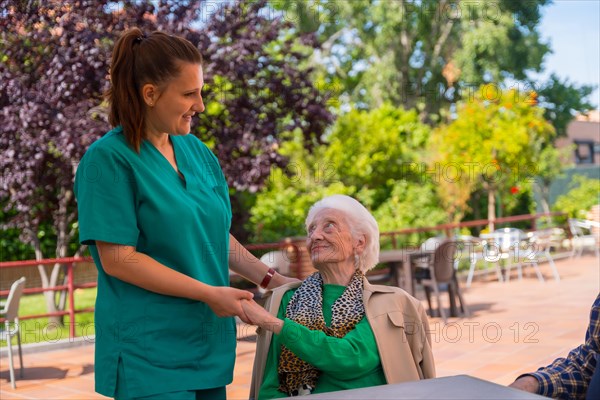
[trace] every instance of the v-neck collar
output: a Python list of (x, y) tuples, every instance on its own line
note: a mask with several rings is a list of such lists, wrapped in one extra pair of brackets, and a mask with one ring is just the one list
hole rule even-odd
[(148, 139), (144, 139), (162, 160), (163, 167), (169, 170), (171, 174), (174, 174), (186, 187), (186, 176), (182, 170), (181, 166), (185, 164), (183, 160), (184, 156), (183, 154), (178, 148), (177, 140), (173, 140), (173, 136), (168, 134), (168, 139), (172, 147), (176, 166), (177, 166), (177, 171), (171, 164), (159, 149)]

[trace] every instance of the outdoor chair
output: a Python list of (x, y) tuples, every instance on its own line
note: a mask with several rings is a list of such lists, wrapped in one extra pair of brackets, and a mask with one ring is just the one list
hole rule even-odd
[(426, 251), (435, 251), (445, 240), (446, 242), (446, 238), (442, 236), (436, 236), (434, 237), (428, 238), (426, 241), (421, 244), (420, 249)]
[[(485, 256), (488, 249), (486, 247), (490, 238), (489, 236), (482, 236), (482, 238), (466, 235), (462, 235), (458, 237), (460, 242), (467, 251), (469, 258), (469, 269), (466, 286), (470, 287), (473, 278), (476, 265), (478, 261), (483, 260), (486, 271), (487, 272), (490, 263)], [(499, 263), (494, 263), (496, 274), (499, 282), (503, 281), (502, 271)]]
[(558, 248), (559, 246), (554, 237), (554, 230), (550, 228), (527, 233), (529, 248), (529, 252), (525, 256), (528, 261), (527, 262), (537, 265), (539, 257), (545, 257), (552, 269), (555, 280), (560, 282), (560, 277), (552, 256), (549, 250), (553, 247)]
[(445, 324), (447, 320), (445, 309), (441, 305), (441, 300), (440, 291), (447, 290), (449, 295), (450, 306), (451, 314), (456, 310), (456, 297), (458, 297), (461, 311), (464, 316), (468, 316), (469, 312), (463, 298), (457, 278), (455, 266), (456, 256), (457, 249), (459, 245), (458, 241), (446, 240), (439, 244), (436, 248), (432, 255), (427, 259), (428, 276), (421, 278), (417, 277), (417, 283), (424, 287), (430, 311), (433, 315), (433, 309), (431, 301), (431, 291), (435, 295), (437, 303), (437, 309)]
[[(513, 265), (518, 269), (518, 279), (522, 280), (523, 261), (522, 256), (531, 256), (531, 247), (526, 236), (521, 229), (514, 228), (503, 228), (495, 231), (491, 234), (485, 235), (486, 239), (486, 243), (484, 247), (484, 256), (487, 262), (491, 262), (500, 263), (502, 259), (506, 259), (506, 272), (504, 282), (510, 282), (510, 276)], [(537, 263), (530, 262), (528, 258), (527, 263), (533, 267), (539, 280), (543, 282), (544, 279)], [(524, 244), (527, 248), (522, 248)]]
[(592, 230), (593, 226), (599, 227), (598, 222), (578, 219), (568, 219), (569, 228), (572, 236), (571, 247), (572, 245), (572, 250), (571, 257), (575, 257), (576, 253), (578, 257), (581, 257), (585, 248), (589, 248), (595, 252), (596, 257), (600, 257), (600, 253), (597, 234), (596, 236)]
[[(371, 284), (387, 284), (391, 283), (400, 287), (397, 276), (397, 268), (394, 264), (396, 262), (388, 262), (388, 266), (381, 268), (375, 268), (367, 271), (366, 276), (368, 280)], [(387, 264), (385, 263), (379, 263), (382, 264)]]
[(18, 316), (20, 299), (24, 289), (26, 278), (22, 277), (14, 282), (11, 286), (7, 300), (2, 305), (2, 311), (1, 309), (0, 314), (5, 320), (4, 326), (0, 331), (0, 340), (7, 342), (7, 346), (9, 362), (10, 377), (12, 388), (16, 388), (12, 348), (12, 337), (16, 335), (17, 339), (19, 359), (20, 363), (20, 377), (23, 378), (23, 365), (21, 341)]
[(420, 253), (416, 254), (412, 256), (412, 262), (414, 269), (416, 279), (430, 278), (429, 271), (429, 264), (434, 253), (437, 249), (443, 242), (447, 240), (445, 237), (440, 236), (437, 236), (426, 239), (419, 247)]

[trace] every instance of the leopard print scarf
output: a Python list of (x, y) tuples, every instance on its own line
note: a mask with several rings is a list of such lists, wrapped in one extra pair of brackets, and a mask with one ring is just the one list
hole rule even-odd
[[(363, 317), (365, 313), (363, 301), (363, 280), (364, 274), (358, 269), (342, 294), (332, 305), (332, 316), (331, 327), (326, 326), (322, 310), (323, 304), (322, 294), (323, 286), (323, 281), (319, 272), (314, 273), (305, 280), (292, 297), (286, 308), (286, 317), (313, 330), (320, 330), (329, 336), (341, 338), (354, 328)], [(316, 368), (301, 359), (283, 345), (278, 365), (279, 389), (291, 396), (306, 395), (311, 393), (314, 389), (320, 373)]]

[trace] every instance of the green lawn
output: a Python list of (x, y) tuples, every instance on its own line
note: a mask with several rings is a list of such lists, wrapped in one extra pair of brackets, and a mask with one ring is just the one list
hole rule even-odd
[[(49, 323), (48, 318), (30, 319), (20, 321), (21, 337), (23, 343), (55, 342), (61, 339), (65, 339), (69, 338), (70, 317), (66, 315), (62, 326), (55, 323)], [(42, 314), (47, 312), (45, 299), (42, 294), (35, 294), (31, 295), (24, 295), (21, 299), (19, 311), (21, 318), (28, 315)], [(94, 335), (95, 331), (93, 312), (75, 314), (75, 324), (76, 336), (81, 336), (88, 337)], [(95, 287), (87, 289), (75, 289), (75, 308), (80, 309), (94, 306), (97, 291)], [(6, 346), (6, 342), (2, 342), (1, 346)], [(13, 343), (16, 343), (16, 339), (13, 339)]]

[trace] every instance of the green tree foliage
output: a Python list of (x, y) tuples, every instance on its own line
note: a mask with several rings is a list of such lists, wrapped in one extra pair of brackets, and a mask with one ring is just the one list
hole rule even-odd
[(281, 154), (289, 158), (289, 162), (285, 168), (276, 167), (272, 169), (265, 188), (257, 194), (255, 203), (250, 212), (250, 218), (248, 224), (248, 231), (253, 233), (251, 240), (258, 242), (274, 242), (286, 237), (300, 236), (305, 234), (304, 221), (309, 208), (315, 202), (321, 198), (333, 194), (346, 194), (351, 195), (355, 192), (355, 188), (346, 186), (338, 180), (333, 166), (321, 157), (326, 146), (320, 144), (309, 151), (303, 146), (301, 135), (296, 131), (290, 133), (289, 140), (283, 143), (280, 149)]
[[(394, 182), (390, 196), (375, 210), (374, 215), (379, 224), (381, 232), (395, 231), (400, 229), (433, 226), (447, 222), (447, 215), (445, 211), (441, 206), (440, 199), (436, 192), (435, 187), (431, 180), (427, 180), (421, 184), (404, 180), (398, 180)], [(414, 244), (418, 244), (423, 237), (419, 234), (413, 234), (403, 239), (409, 243)]]
[(353, 100), (360, 104), (377, 106), (387, 101), (410, 108), (421, 105), (425, 114), (436, 114), (445, 105), (460, 98), (462, 90), (492, 81), (499, 82), (505, 78), (524, 79), (528, 70), (539, 71), (544, 54), (548, 52), (548, 45), (542, 42), (536, 28), (540, 18), (540, 10), (549, 0), (518, 2), (507, 0), (492, 2), (453, 1), (445, 0), (397, 1), (357, 0), (348, 2), (331, 0), (308, 0), (299, 9), (293, 1), (271, 2), (297, 16), (296, 21), (301, 30), (318, 32), (321, 44), (320, 60), (324, 63), (332, 80), (338, 79)]
[(572, 160), (570, 160), (574, 146), (567, 146), (559, 149), (551, 145), (545, 145), (538, 155), (537, 160), (534, 184), (534, 187), (540, 195), (540, 200), (543, 212), (550, 213), (550, 186), (553, 180), (561, 176), (564, 170), (573, 166)]
[(566, 79), (562, 80), (553, 73), (547, 82), (543, 83), (537, 90), (539, 97), (540, 104), (545, 110), (544, 116), (547, 120), (551, 121), (556, 130), (558, 136), (566, 136), (566, 128), (568, 124), (574, 117), (577, 112), (585, 112), (594, 108), (594, 105), (586, 100), (595, 88), (589, 85), (583, 85), (579, 86), (570, 82)]
[(419, 122), (417, 111), (408, 111), (386, 104), (370, 112), (355, 110), (339, 117), (322, 144), (317, 146), (310, 152), (304, 149), (298, 136), (294, 136), (282, 146), (281, 153), (291, 158), (286, 171), (278, 168), (273, 170), (266, 189), (258, 194), (256, 203), (251, 212), (250, 229), (256, 233), (254, 239), (260, 241), (277, 240), (285, 236), (304, 235), (303, 222), (310, 206), (319, 199), (329, 194), (340, 193), (354, 196), (369, 208), (378, 219), (382, 230), (395, 230), (409, 227), (434, 225), (444, 221), (445, 217), (429, 177), (413, 167), (421, 165), (421, 152), (430, 134), (429, 127)]
[[(515, 90), (502, 90), (492, 85), (485, 85), (480, 87), (470, 100), (459, 103), (455, 120), (434, 130), (430, 144), (431, 162), (438, 165), (443, 170), (452, 165), (454, 181), (472, 191), (482, 186), (488, 195), (488, 219), (494, 221), (496, 214), (496, 194), (507, 195), (523, 186), (529, 186), (535, 173), (539, 173), (539, 155), (543, 145), (554, 136), (554, 128), (543, 117), (543, 110), (533, 105), (532, 101), (521, 99)], [(451, 192), (440, 190), (440, 196), (448, 203), (458, 201), (451, 196)], [(457, 210), (465, 211), (466, 203), (454, 205)]]
[(286, 11), (286, 16), (294, 21), (300, 31), (317, 33), (320, 46), (313, 59), (318, 64), (323, 66), (324, 86), (337, 93), (340, 100), (364, 108), (376, 107), (388, 101), (395, 105), (410, 108), (418, 107), (424, 120), (434, 123), (449, 116), (447, 112), (450, 105), (468, 96), (473, 89), (485, 83), (502, 84), (509, 81), (521, 91), (537, 90), (547, 111), (546, 118), (551, 119), (560, 136), (575, 111), (590, 110), (590, 104), (583, 100), (591, 93), (589, 86), (576, 86), (552, 76), (547, 82), (539, 82), (531, 76), (541, 71), (543, 59), (551, 50), (549, 44), (543, 41), (538, 29), (543, 9), (551, 0), (501, 1), (409, 0), (396, 1), (374, 0), (339, 1), (335, 0), (274, 0), (270, 3), (275, 7)]
[[(386, 198), (390, 192), (389, 182), (400, 178), (411, 178), (406, 174), (411, 171), (406, 167), (420, 160), (420, 152), (429, 137), (430, 129), (419, 122), (418, 114), (415, 110), (407, 111), (401, 108), (397, 108), (389, 104), (383, 104), (382, 106), (369, 112), (357, 110), (351, 111), (339, 118), (326, 139), (327, 145), (323, 155), (324, 159), (330, 164), (337, 177), (346, 184), (365, 189), (373, 190), (381, 194), (380, 198)], [(373, 204), (374, 208), (379, 205), (377, 201)]]
[(582, 176), (575, 176), (571, 185), (571, 189), (565, 194), (557, 198), (552, 210), (567, 213), (569, 218), (573, 218), (586, 219), (589, 211), (593, 205), (600, 204), (600, 180), (596, 179), (592, 179)]

